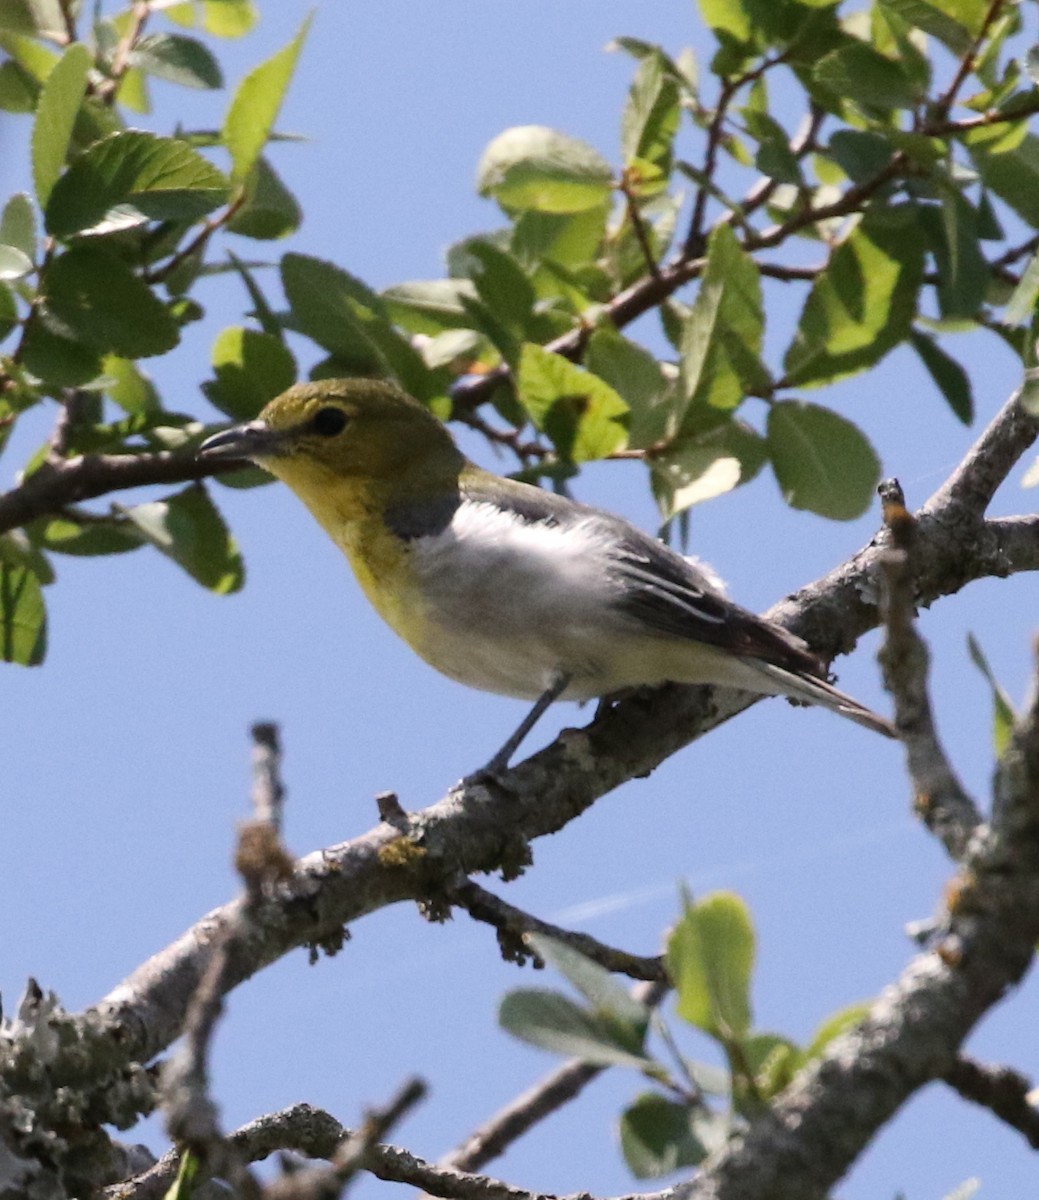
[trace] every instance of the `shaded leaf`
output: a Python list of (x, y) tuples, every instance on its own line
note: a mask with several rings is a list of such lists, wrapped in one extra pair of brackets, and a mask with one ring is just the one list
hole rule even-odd
[(612, 185), (612, 172), (608, 163), (588, 144), (543, 126), (530, 125), (510, 128), (497, 136), (486, 148), (477, 169), (477, 187), (480, 194), (494, 197), (505, 209), (534, 210), (549, 213), (574, 213), (599, 206), (608, 198)]
[(0, 560), (0, 660), (30, 666), (39, 665), (45, 657), (47, 628), (45, 606), (39, 580), (29, 569)]
[[(4, 340), (16, 326), (18, 319), (18, 309), (14, 294), (7, 284), (0, 282), (0, 343)], [(4, 427), (0, 422), (0, 447), (2, 447), (4, 435), (3, 431)]]
[(561, 973), (580, 993), (588, 1002), (597, 1016), (610, 1016), (623, 1040), (633, 1052), (640, 1052), (644, 1035), (649, 1023), (650, 1011), (643, 1003), (636, 999), (603, 967), (564, 942), (541, 934), (531, 933), (524, 938), (542, 959)]
[(182, 86), (199, 89), (217, 89), (223, 87), (223, 76), (218, 62), (205, 45), (195, 39), (173, 34), (146, 35), (137, 42), (130, 56), (131, 64), (145, 73)]
[(630, 415), (629, 422), (628, 447), (645, 449), (665, 440), (673, 434), (676, 417), (676, 395), (675, 382), (665, 374), (659, 362), (649, 351), (625, 338), (610, 326), (600, 326), (592, 335), (587, 344), (584, 361), (589, 370), (607, 382), (628, 406)]
[(919, 98), (919, 90), (902, 66), (865, 43), (854, 40), (824, 56), (815, 66), (812, 76), (816, 81), (841, 96), (872, 109), (892, 109), (912, 107)]
[(69, 332), (89, 345), (132, 358), (161, 354), (173, 348), (180, 339), (177, 324), (165, 306), (142, 280), (133, 274), (121, 259), (94, 245), (78, 245), (56, 258), (48, 267), (45, 278), (46, 310), (55, 316)]
[(972, 47), (973, 35), (949, 10), (948, 3), (941, 7), (923, 0), (881, 0), (882, 7), (898, 15), (910, 24), (935, 37), (956, 55), (963, 55)]
[(24, 193), (14, 193), (7, 202), (0, 217), (0, 243), (13, 247), (21, 251), (28, 259), (33, 260), (36, 252), (36, 226), (34, 209), (30, 198)]
[(650, 1061), (641, 1055), (631, 1053), (627, 1047), (619, 1043), (613, 1031), (565, 996), (547, 989), (518, 989), (505, 994), (499, 1007), (499, 1022), (504, 1029), (526, 1042), (563, 1055), (578, 1057), (588, 1062), (606, 1066), (618, 1065), (644, 1069)]
[(651, 457), (652, 489), (663, 519), (667, 521), (694, 504), (713, 498), (751, 480), (760, 470), (767, 458), (766, 441), (742, 421), (729, 417), (704, 432), (682, 433), (673, 443)]
[(48, 551), (76, 556), (97, 556), (124, 553), (138, 548), (146, 542), (144, 536), (130, 523), (115, 520), (84, 524), (61, 517), (44, 521), (32, 530), (35, 543)]
[(238, 86), (224, 121), (222, 139), (231, 156), (232, 164), (231, 179), (233, 184), (242, 184), (255, 166), (268, 140), (296, 66), (297, 60), (312, 19), (307, 16), (294, 39), (270, 58), (249, 72)]
[(1007, 693), (996, 677), (979, 643), (973, 634), (968, 634), (968, 650), (972, 661), (987, 681), (991, 690), (993, 702), (993, 717), (992, 734), (994, 751), (997, 758), (1001, 757), (1008, 746), (1016, 719), (1016, 714)]
[(1000, 197), (1032, 227), (1039, 227), (1039, 137), (1029, 132), (1015, 148), (1000, 153), (984, 135), (987, 131), (982, 130), (966, 134), (964, 141), (986, 186)]
[(401, 283), (387, 288), (380, 294), (388, 313), (396, 323), (413, 332), (435, 335), (445, 330), (469, 328), (468, 311), (463, 301), (476, 298), (476, 291), (470, 279), (447, 279)]
[(302, 212), (297, 201), (265, 157), (260, 157), (245, 186), (245, 202), (227, 225), (228, 230), (239, 235), (262, 240), (280, 239), (296, 231), (302, 221)]
[(974, 405), (970, 379), (963, 367), (944, 351), (932, 337), (913, 328), (910, 333), (910, 342), (954, 413), (961, 422), (968, 425), (973, 421)]
[(103, 374), (111, 381), (105, 388), (106, 393), (123, 411), (132, 416), (156, 414), (161, 410), (161, 403), (154, 387), (151, 382), (130, 359), (108, 354), (102, 364)]
[(199, 583), (218, 594), (224, 594), (240, 590), (244, 580), (244, 566), (236, 544), (218, 511), (201, 485), (194, 484), (162, 501), (154, 501), (121, 510), (153, 546), (179, 565)]
[(1004, 315), (1005, 322), (1009, 324), (1019, 324), (1025, 321), (1030, 321), (1036, 311), (1036, 302), (1039, 297), (1039, 254), (1035, 254), (1029, 261), (1007, 305)]
[(81, 154), (56, 184), (45, 212), (46, 228), (53, 236), (64, 237), (78, 233), (105, 233), (137, 226), (153, 220), (192, 222), (212, 211), (228, 197), (228, 184), (224, 176), (186, 142), (134, 130), (115, 133), (94, 144)]
[(98, 350), (57, 333), (48, 328), (45, 317), (28, 324), (23, 338), (21, 362), (30, 373), (49, 384), (64, 387), (83, 386), (98, 376), (101, 370), (101, 356)]
[(621, 143), (623, 160), (628, 167), (636, 161), (651, 164), (665, 180), (671, 169), (673, 144), (680, 118), (679, 89), (673, 76), (666, 70), (663, 57), (659, 52), (642, 58), (630, 89), (622, 118)]
[(669, 936), (665, 954), (668, 973), (678, 993), (677, 1012), (687, 1021), (723, 1042), (742, 1038), (749, 1031), (751, 1020), (749, 991), (755, 951), (753, 929), (748, 911), (743, 901), (732, 893), (718, 892), (695, 903), (687, 902), (682, 917)]
[(767, 447), (775, 475), (786, 502), (795, 508), (808, 510), (833, 519), (850, 520), (862, 515), (870, 506), (880, 474), (880, 464), (867, 438), (855, 425), (828, 409), (798, 400), (786, 400), (770, 406), (767, 431)]
[(74, 125), (85, 94), (88, 71), (92, 64), (90, 53), (84, 45), (77, 42), (69, 46), (46, 78), (38, 100), (32, 134), (32, 166), (35, 191), (41, 208), (45, 206), (65, 162)]
[(230, 327), (221, 332), (214, 343), (211, 358), (216, 378), (202, 383), (202, 390), (212, 404), (227, 415), (239, 421), (247, 421), (256, 417), (265, 404), (293, 384), (297, 376), (296, 362), (288, 348), (277, 338), (269, 334), (241, 327)]
[(528, 343), (523, 346), (520, 358), (517, 383), (519, 401), (536, 426), (548, 434), (563, 459), (578, 462), (603, 458), (626, 443), (627, 406), (614, 389), (598, 377), (538, 345)]
[(709, 1152), (693, 1131), (690, 1105), (669, 1100), (657, 1093), (643, 1093), (621, 1115), (619, 1129), (621, 1148), (626, 1162), (635, 1177), (641, 1179), (655, 1178), (672, 1173), (682, 1168), (698, 1165)]

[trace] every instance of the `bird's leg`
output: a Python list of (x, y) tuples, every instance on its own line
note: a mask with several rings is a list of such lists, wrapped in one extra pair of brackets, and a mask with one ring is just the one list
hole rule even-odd
[(569, 684), (571, 679), (568, 674), (560, 672), (541, 696), (537, 700), (530, 711), (513, 733), (499, 750), (481, 770), (477, 772), (477, 776), (486, 775), (493, 776), (506, 768), (510, 759), (527, 735), (551, 704), (559, 698)]

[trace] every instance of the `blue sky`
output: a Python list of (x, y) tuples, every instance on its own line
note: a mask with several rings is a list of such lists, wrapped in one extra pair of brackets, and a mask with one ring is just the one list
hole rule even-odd
[[(128, 971), (237, 889), (229, 864), (235, 822), (248, 812), (248, 725), (260, 717), (280, 721), (286, 750), (287, 842), (298, 854), (364, 832), (376, 819), (373, 794), (392, 788), (410, 809), (430, 803), (498, 746), (525, 706), (463, 689), (422, 665), (371, 613), (337, 552), (285, 488), (215, 492), (246, 554), (248, 581), (241, 595), (214, 598), (150, 550), (108, 560), (60, 560), (58, 583), (49, 590), (50, 651), (44, 668), (3, 672), (5, 833), (0, 845), (0, 895), (6, 931), (0, 981), (9, 1008), (30, 973), (74, 1009), (96, 1001)], [(678, 908), (678, 887), (737, 890), (751, 906), (760, 939), (754, 1005), (757, 1025), (803, 1039), (833, 1010), (876, 994), (913, 955), (903, 925), (935, 912), (949, 868), (942, 852), (913, 817), (898, 748), (826, 713), (765, 702), (670, 760), (651, 778), (621, 788), (560, 834), (534, 845), (535, 868), (505, 892), (509, 901), (638, 952), (654, 953)], [(602, 48), (624, 33), (679, 48), (706, 45), (694, 7), (679, 0), (504, 4), (493, 0), (443, 0), (438, 4), (324, 2), (319, 9), (279, 125), (311, 140), (275, 147), (272, 157), (307, 214), (291, 248), (331, 259), (375, 286), (442, 275), (442, 252), (456, 239), (501, 223), (494, 205), (474, 195), (473, 174), (484, 144), (508, 125), (543, 123), (587, 139), (615, 163), (630, 60)], [(310, 968), (301, 950), (233, 994), (217, 1038), (214, 1089), (228, 1127), (302, 1098), (350, 1123), (415, 1070), (431, 1082), (432, 1096), (394, 1136), (418, 1153), (435, 1158), (555, 1063), (496, 1030), (495, 1005), (506, 988), (549, 982), (499, 962), (493, 935), (464, 918), (430, 927), (407, 905), (360, 922), (341, 955)], [(979, 421), (971, 431), (957, 424), (912, 355), (898, 350), (876, 372), (813, 395), (858, 422), (916, 505), (938, 485), (1016, 383), (1015, 361), (994, 339), (970, 335), (955, 345), (974, 376)], [(1023, 1139), (934, 1086), (878, 1138), (839, 1193), (846, 1200), (891, 1196), (936, 1200), (972, 1174), (981, 1176), (983, 1200), (1016, 1200), (1038, 1177)], [(1023, 695), (1036, 610), (1033, 578), (977, 584), (920, 616), (933, 651), (936, 706), (943, 734), (969, 787), (985, 802), (991, 767), (988, 689), (966, 658), (965, 635), (974, 630), (1012, 696)], [(785, 508), (769, 475), (693, 512), (691, 548), (717, 567), (739, 602), (760, 610), (853, 553), (874, 533), (876, 516), (839, 524)], [(632, 1189), (615, 1143), (614, 1118), (642, 1085), (617, 1071), (490, 1169), (523, 1187), (608, 1194)], [(200, 391), (214, 334), (239, 320), (245, 301), (230, 280), (205, 285), (208, 316), (155, 371), (170, 406), (207, 413)], [(969, 1049), (1039, 1077), (1034, 1030), (1035, 983), (1030, 983), (978, 1029)], [(656, 518), (642, 467), (620, 461), (590, 468), (575, 491), (652, 529)], [(231, 81), (290, 38), (307, 7), (267, 4), (259, 29), (242, 43), (215, 46)], [(157, 86), (155, 129), (217, 122), (224, 100)], [(884, 711), (870, 636), (838, 669), (842, 688)], [(2, 194), (29, 181), (25, 121), (3, 117)], [(775, 283), (766, 294), (772, 347), (788, 338), (801, 301)], [(3, 487), (46, 430), (40, 421), (21, 432), (0, 466)], [(995, 512), (1028, 511), (1036, 492), (1021, 492), (1019, 468), (996, 499)], [(559, 705), (536, 732), (532, 746), (589, 714)], [(486, 446), (465, 443), (483, 465), (496, 466)], [(266, 246), (237, 241), (235, 251), (262, 256)], [(691, 1054), (710, 1054), (691, 1033), (682, 1042)], [(647, 322), (637, 332), (658, 347)]]

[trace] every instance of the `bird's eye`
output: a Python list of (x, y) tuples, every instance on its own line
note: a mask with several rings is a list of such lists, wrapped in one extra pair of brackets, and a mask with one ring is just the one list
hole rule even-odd
[(328, 406), (319, 409), (313, 418), (312, 427), (315, 432), (324, 437), (333, 437), (340, 433), (346, 426), (348, 422), (347, 414), (341, 408)]

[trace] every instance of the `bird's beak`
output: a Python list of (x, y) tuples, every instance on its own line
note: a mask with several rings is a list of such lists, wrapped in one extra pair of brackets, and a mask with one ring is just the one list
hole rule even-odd
[(281, 438), (262, 421), (256, 420), (248, 423), (232, 427), (211, 436), (203, 442), (198, 451), (198, 457), (209, 459), (245, 459), (253, 461), (260, 461), (277, 455), (281, 449)]

